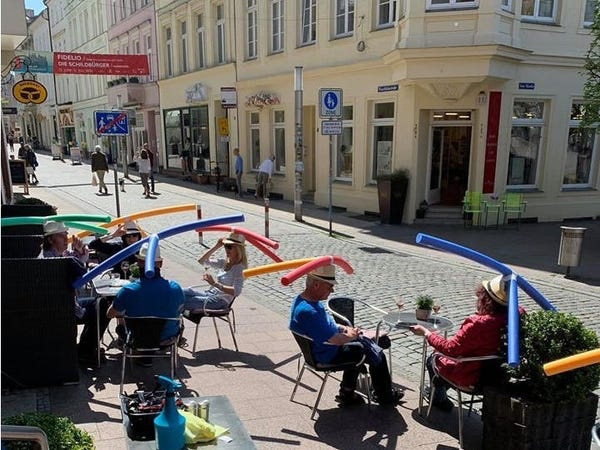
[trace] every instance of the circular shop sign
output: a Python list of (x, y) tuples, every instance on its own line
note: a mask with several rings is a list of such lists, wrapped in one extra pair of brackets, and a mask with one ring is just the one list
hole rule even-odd
[(25, 104), (42, 104), (47, 98), (47, 90), (42, 84), (34, 80), (23, 80), (16, 83), (12, 88), (13, 95), (18, 102)]

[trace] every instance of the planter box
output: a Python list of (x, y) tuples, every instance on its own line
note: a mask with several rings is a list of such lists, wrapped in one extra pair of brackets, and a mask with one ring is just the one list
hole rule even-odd
[(589, 450), (591, 445), (591, 429), (595, 422), (598, 399), (596, 395), (590, 393), (588, 398), (579, 401), (550, 403), (536, 403), (513, 397), (508, 393), (497, 388), (485, 388), (484, 394), (482, 415), (483, 419), (483, 449), (497, 450), (567, 449), (574, 450), (581, 449)]
[(378, 180), (377, 184), (378, 190), (379, 209), (381, 218), (381, 223), (388, 224), (402, 224), (403, 213), (407, 192), (408, 184), (408, 180), (398, 182), (394, 182), (390, 180)]

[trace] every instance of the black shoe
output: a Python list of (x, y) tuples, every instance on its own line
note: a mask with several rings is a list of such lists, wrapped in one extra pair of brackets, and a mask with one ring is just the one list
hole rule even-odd
[(335, 397), (335, 401), (339, 404), (340, 407), (350, 406), (354, 406), (364, 404), (364, 399), (360, 395), (353, 391), (349, 392), (341, 392)]
[(392, 389), (389, 395), (380, 399), (379, 400), (376, 394), (373, 395), (374, 400), (381, 406), (397, 406), (404, 395), (404, 392), (400, 390)]
[(446, 398), (439, 400), (433, 400), (432, 403), (433, 406), (445, 412), (449, 412), (453, 410), (454, 405), (452, 401), (448, 398), (446, 396)]

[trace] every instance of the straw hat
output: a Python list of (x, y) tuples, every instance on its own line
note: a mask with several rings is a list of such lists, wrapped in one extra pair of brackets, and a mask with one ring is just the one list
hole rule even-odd
[(320, 266), (308, 273), (308, 275), (333, 285), (337, 284), (335, 277), (335, 266), (330, 264), (328, 265)]
[(241, 245), (245, 245), (245, 238), (243, 235), (236, 233), (232, 232), (225, 238), (222, 241), (223, 244)]
[(499, 275), (491, 280), (487, 280), (482, 282), (483, 287), (493, 300), (502, 305), (507, 306), (507, 300), (505, 288), (505, 284), (503, 280), (503, 275)]
[(44, 236), (49, 236), (55, 234), (66, 232), (68, 232), (68, 227), (65, 226), (64, 223), (60, 222), (52, 221), (48, 221), (44, 223)]

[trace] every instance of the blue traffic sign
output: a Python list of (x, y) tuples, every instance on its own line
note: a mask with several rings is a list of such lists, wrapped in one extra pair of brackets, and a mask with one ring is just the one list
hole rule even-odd
[(96, 134), (104, 136), (109, 135), (129, 135), (128, 124), (128, 116), (126, 111), (95, 111)]
[(341, 118), (342, 114), (342, 89), (334, 88), (323, 88), (319, 90), (320, 104), (319, 112), (321, 118)]

